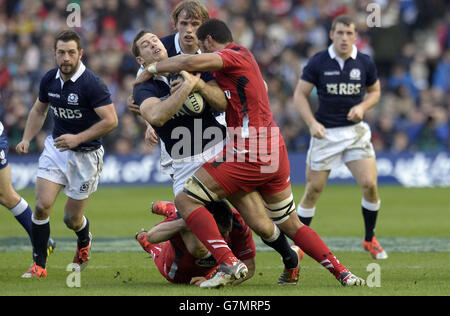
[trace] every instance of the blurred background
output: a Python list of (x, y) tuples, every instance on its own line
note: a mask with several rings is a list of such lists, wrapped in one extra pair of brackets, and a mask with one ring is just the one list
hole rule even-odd
[[(290, 154), (306, 153), (309, 143), (309, 132), (293, 105), (293, 93), (303, 68), (310, 57), (330, 44), (328, 34), (333, 18), (341, 14), (350, 14), (356, 18), (359, 35), (357, 46), (359, 50), (372, 56), (377, 65), (382, 87), (381, 100), (375, 108), (366, 114), (365, 120), (371, 125), (373, 143), (378, 154), (421, 153), (435, 155), (449, 152), (450, 74), (450, 3), (445, 0), (241, 0), (203, 0), (212, 16), (226, 21), (231, 28), (236, 42), (251, 49), (257, 59), (268, 86), (272, 110), (285, 138)], [(138, 66), (130, 51), (132, 41), (136, 33), (144, 27), (162, 37), (175, 31), (169, 13), (180, 0), (55, 0), (0, 0), (0, 119), (5, 126), (12, 154), (22, 135), (28, 111), (37, 97), (40, 79), (48, 70), (54, 67), (53, 40), (55, 32), (67, 27), (67, 18), (70, 13), (66, 10), (69, 3), (78, 3), (81, 7), (81, 27), (75, 29), (82, 35), (85, 54), (83, 60), (87, 66), (101, 77), (109, 87), (120, 120), (119, 127), (104, 139), (106, 152), (117, 156), (144, 155), (158, 152), (159, 148), (149, 149), (143, 141), (145, 127), (142, 121), (127, 110), (126, 104)], [(369, 5), (374, 3), (382, 9), (379, 27), (368, 27)], [(31, 145), (34, 153), (42, 151), (45, 136), (51, 125), (47, 123), (44, 130)], [(444, 164), (446, 175), (450, 174), (449, 159), (446, 153)], [(314, 90), (310, 100), (313, 107), (317, 107), (317, 97)]]

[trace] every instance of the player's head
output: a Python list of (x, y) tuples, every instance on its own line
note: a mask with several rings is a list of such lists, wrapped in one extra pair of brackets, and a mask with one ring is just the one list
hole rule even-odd
[(167, 50), (166, 49), (158, 37), (154, 34), (147, 30), (141, 30), (135, 37), (133, 41), (132, 48), (132, 52), (136, 59), (139, 64), (146, 66), (154, 62), (157, 62), (168, 58)]
[(204, 52), (212, 52), (224, 47), (233, 41), (233, 37), (231, 31), (224, 21), (216, 19), (210, 19), (204, 23), (198, 28), (197, 33), (200, 49)]
[(63, 30), (56, 35), (54, 43), (55, 57), (56, 63), (61, 73), (66, 76), (70, 76), (74, 74), (78, 69), (81, 59), (83, 52), (81, 41), (81, 37), (75, 31), (69, 30)]
[(330, 32), (330, 38), (333, 42), (335, 51), (339, 56), (350, 56), (353, 46), (357, 39), (357, 33), (356, 26), (355, 22), (352, 17), (345, 15), (340, 15), (333, 20), (332, 25)]
[(209, 13), (207, 9), (200, 1), (196, 0), (186, 0), (179, 3), (174, 9), (172, 13), (172, 18), (174, 25), (176, 29), (179, 33), (179, 40), (183, 50), (191, 50), (196, 51), (198, 48), (197, 40), (196, 36), (196, 32), (200, 25), (209, 19), (210, 17)]
[(232, 230), (233, 222), (233, 215), (230, 205), (224, 200), (220, 200), (222, 201), (213, 202), (206, 205), (206, 207), (213, 215), (218, 227), (220, 232), (225, 239)]

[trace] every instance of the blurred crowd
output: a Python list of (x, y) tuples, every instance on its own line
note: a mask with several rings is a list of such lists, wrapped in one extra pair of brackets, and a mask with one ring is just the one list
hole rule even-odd
[[(432, 151), (449, 150), (450, 76), (450, 6), (446, 0), (203, 0), (211, 15), (227, 22), (231, 28), (236, 42), (250, 48), (256, 57), (268, 86), (272, 109), (290, 151), (306, 152), (309, 142), (309, 132), (293, 105), (293, 93), (303, 67), (312, 55), (330, 44), (328, 34), (333, 18), (341, 14), (350, 14), (356, 18), (359, 35), (357, 46), (359, 50), (372, 56), (378, 68), (382, 89), (382, 94), (379, 104), (367, 113), (365, 119), (371, 125), (373, 142), (377, 152)], [(83, 37), (84, 54), (83, 62), (106, 82), (111, 92), (120, 122), (116, 131), (104, 139), (107, 152), (125, 155), (152, 151), (144, 143), (145, 124), (127, 110), (126, 101), (132, 90), (132, 86), (138, 66), (130, 51), (132, 41), (136, 33), (143, 28), (149, 29), (161, 37), (174, 32), (170, 12), (180, 0), (0, 0), (0, 118), (6, 129), (11, 149), (20, 141), (29, 109), (37, 98), (40, 79), (46, 71), (54, 67), (53, 48), (54, 34), (66, 27), (72, 11), (68, 9), (68, 3), (78, 3), (81, 8), (81, 25), (76, 29)], [(44, 130), (31, 145), (34, 151), (41, 150), (45, 136), (52, 122), (46, 122)], [(310, 99), (313, 107), (317, 107), (317, 96), (314, 90)], [(380, 19), (373, 15), (379, 9)]]

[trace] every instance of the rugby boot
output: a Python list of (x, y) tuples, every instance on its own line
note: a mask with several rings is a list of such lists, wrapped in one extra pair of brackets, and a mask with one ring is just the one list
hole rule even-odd
[(39, 266), (34, 262), (27, 272), (22, 275), (22, 278), (26, 278), (28, 279), (33, 278), (42, 279), (40, 278), (45, 278), (47, 277), (47, 273), (46, 269)]
[(298, 263), (297, 267), (290, 269), (286, 269), (286, 267), (278, 280), (278, 285), (296, 285), (301, 277), (299, 273), (300, 269), (300, 263), (304, 256), (304, 252), (297, 246), (295, 244), (290, 247), (296, 252), (298, 260)]
[(202, 288), (218, 288), (224, 286), (231, 285), (235, 281), (246, 277), (248, 273), (248, 268), (242, 261), (238, 260), (231, 265), (224, 263), (220, 264), (219, 268), (215, 274), (212, 278), (201, 283), (200, 286)]
[(380, 245), (374, 235), (371, 242), (364, 241), (363, 239), (363, 248), (370, 253), (373, 258), (377, 260), (383, 260), (388, 258), (387, 254)]
[(79, 249), (78, 244), (76, 249), (76, 253), (73, 260), (74, 267), (74, 271), (83, 271), (87, 266), (90, 259), (91, 248), (92, 244), (92, 235), (93, 234), (89, 233), (89, 243), (86, 247)]

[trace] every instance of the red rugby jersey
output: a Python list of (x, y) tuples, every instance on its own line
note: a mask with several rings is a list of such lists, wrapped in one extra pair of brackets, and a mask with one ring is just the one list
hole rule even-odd
[(252, 53), (246, 48), (231, 42), (224, 49), (214, 52), (223, 58), (223, 69), (213, 72), (217, 82), (228, 98), (229, 102), (226, 112), (226, 118), (227, 126), (235, 129), (237, 132), (236, 138), (240, 138), (245, 139), (246, 149), (249, 149), (249, 139), (267, 137), (268, 140), (275, 136), (284, 144), (277, 125), (274, 121), (269, 102), (268, 95), (260, 69)]

